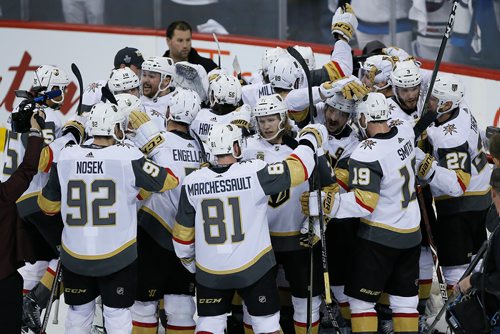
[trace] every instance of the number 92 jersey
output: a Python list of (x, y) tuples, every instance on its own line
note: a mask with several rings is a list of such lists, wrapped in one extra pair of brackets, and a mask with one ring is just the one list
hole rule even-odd
[(413, 128), (403, 121), (399, 121), (388, 133), (376, 135), (361, 142), (351, 155), (349, 162), (349, 186), (352, 191), (337, 196), (336, 201), (339, 201), (337, 212), (333, 213), (335, 218), (361, 217), (358, 235), (363, 238), (389, 247), (403, 249), (413, 247), (420, 243), (421, 238), (419, 226), (420, 222), (420, 214), (415, 191), (415, 156)]
[(54, 214), (60, 211), (64, 222), (62, 239), (61, 260), (65, 267), (76, 273), (89, 276), (104, 276), (120, 270), (135, 260), (137, 256), (136, 244), (137, 222), (136, 198), (141, 188), (147, 191), (161, 192), (179, 185), (176, 176), (167, 168), (163, 168), (146, 159), (137, 147), (126, 144), (118, 144), (106, 147), (68, 145), (61, 151), (58, 161), (52, 164), (49, 179), (38, 198), (39, 207), (47, 214)]

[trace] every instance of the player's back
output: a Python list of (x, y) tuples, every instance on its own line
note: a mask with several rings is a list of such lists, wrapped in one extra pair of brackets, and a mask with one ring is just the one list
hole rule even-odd
[(193, 131), (199, 136), (202, 141), (206, 142), (210, 130), (214, 124), (228, 124), (234, 119), (234, 114), (231, 112), (222, 115), (216, 114), (212, 109), (206, 108), (202, 108), (198, 113), (193, 121), (190, 126), (191, 131)]
[[(62, 150), (58, 160), (52, 167), (52, 173), (56, 168), (61, 194), (61, 212), (65, 227), (63, 231), (61, 260), (68, 269), (84, 274), (95, 275), (95, 270), (101, 275), (121, 269), (125, 263), (130, 263), (136, 258), (136, 199), (139, 189), (136, 185), (136, 178), (140, 177), (134, 172), (133, 164), (143, 163), (143, 155), (137, 148), (126, 144), (118, 144), (106, 147), (89, 146), (68, 146)], [(142, 168), (152, 174), (160, 172), (157, 166), (146, 162)]]
[(183, 188), (185, 192), (180, 196), (187, 196), (189, 202), (196, 212), (195, 221), (195, 249), (197, 268), (197, 280), (200, 284), (210, 287), (226, 289), (244, 287), (253, 283), (276, 264), (271, 246), (267, 218), (268, 197), (265, 193), (259, 180), (258, 172), (267, 167), (266, 163), (260, 160), (251, 160), (213, 169), (203, 168), (188, 175), (184, 181)]
[(416, 200), (415, 185), (415, 153), (413, 128), (406, 123), (402, 122), (397, 126), (392, 127), (389, 133), (377, 135), (361, 142), (351, 156), (349, 163), (349, 169), (352, 176), (350, 188), (356, 187), (378, 194), (378, 200), (375, 207), (370, 209), (371, 213), (361, 219), (359, 234), (367, 239), (396, 248), (406, 248), (411, 247), (419, 243), (421, 238), (419, 229), (420, 217), (419, 207)]

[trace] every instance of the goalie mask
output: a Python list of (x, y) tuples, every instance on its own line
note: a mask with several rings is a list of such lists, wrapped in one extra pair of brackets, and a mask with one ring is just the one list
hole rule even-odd
[(129, 93), (134, 95), (139, 96), (139, 90), (140, 82), (138, 77), (129, 67), (125, 67), (119, 69), (113, 70), (110, 78), (108, 81), (108, 86), (110, 90), (114, 95), (124, 93)]
[[(210, 130), (208, 136), (207, 140), (207, 144), (213, 156), (226, 155), (231, 154), (234, 158), (239, 159), (242, 155), (242, 130), (238, 126), (231, 124), (214, 124)], [(234, 146), (235, 141), (240, 148), (240, 154), (237, 156), (235, 155)]]
[[(259, 99), (251, 115), (255, 117), (257, 126), (261, 137), (268, 141), (275, 140), (285, 129), (288, 119), (287, 115), (288, 109), (282, 98), (279, 94), (274, 94), (272, 95), (264, 96)], [(272, 116), (276, 114), (279, 118), (279, 123), (277, 129), (269, 127), (270, 124), (266, 124), (266, 120), (269, 121), (268, 116)]]
[(227, 105), (238, 106), (240, 102), (242, 96), (242, 92), (241, 85), (239, 81), (236, 77), (222, 74), (220, 74), (216, 79), (210, 82), (208, 91), (210, 106), (212, 109), (216, 104), (221, 105)]
[(179, 123), (183, 123), (189, 126), (195, 118), (197, 114), (201, 108), (201, 102), (200, 98), (196, 92), (187, 89), (177, 88), (172, 94), (170, 99), (168, 103), (168, 120), (172, 120)]
[(295, 59), (288, 55), (283, 57), (279, 58), (269, 70), (269, 79), (272, 87), (281, 89), (286, 90), (291, 90), (296, 89), (302, 86), (304, 82), (304, 73), (300, 65)]
[(42, 65), (35, 70), (33, 77), (32, 86), (32, 90), (37, 93), (45, 93), (54, 89), (58, 89), (62, 92), (60, 100), (51, 99), (49, 100), (57, 105), (63, 104), (64, 100), (64, 93), (67, 86), (70, 82), (66, 72), (57, 67), (50, 65)]
[[(432, 91), (431, 98), (431, 104), (433, 98), (436, 102), (436, 109), (435, 111), (439, 114), (444, 114), (449, 112), (457, 108), (462, 101), (465, 93), (464, 86), (460, 79), (456, 76), (451, 74), (438, 74)], [(448, 102), (452, 102), (451, 107), (445, 111), (442, 110), (443, 106)]]
[[(149, 72), (160, 73), (160, 79), (155, 93), (151, 98), (156, 98), (161, 92), (165, 91), (169, 88), (174, 86), (176, 70), (172, 59), (167, 57), (152, 57), (145, 60), (142, 64), (142, 74), (141, 85), (144, 85), (144, 78), (148, 71)], [(165, 85), (164, 82), (166, 78), (170, 78), (169, 83)]]
[[(124, 140), (127, 123), (127, 118), (117, 105), (109, 103), (98, 103), (91, 108), (87, 124), (89, 125), (91, 136), (100, 136), (111, 137), (120, 142)], [(115, 126), (117, 125), (122, 134), (121, 138), (118, 138), (115, 133)]]

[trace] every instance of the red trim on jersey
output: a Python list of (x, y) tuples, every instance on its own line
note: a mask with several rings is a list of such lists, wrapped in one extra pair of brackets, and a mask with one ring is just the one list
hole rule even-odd
[(393, 313), (392, 315), (393, 317), (406, 318), (417, 318), (419, 317), (419, 313)]
[[(294, 321), (294, 325), (298, 327), (305, 327), (303, 328), (307, 327), (307, 324), (305, 323)], [(317, 322), (312, 323), (312, 327), (317, 327), (319, 324), (319, 320), (315, 321)]]
[(178, 184), (179, 182), (179, 181), (178, 177), (174, 174), (172, 170), (167, 167), (165, 167), (165, 169), (167, 172), (167, 174), (169, 174), (174, 177), (177, 181)]
[(141, 193), (137, 194), (136, 198), (139, 200), (143, 200), (142, 196), (139, 194)]
[(300, 158), (296, 155), (295, 154), (291, 154), (290, 156), (298, 160), (301, 164), (303, 168), (305, 174), (305, 178), (304, 181), (308, 179), (309, 177), (306, 166), (304, 164)]
[(337, 183), (345, 190), (347, 191), (345, 192), (349, 192), (350, 190), (349, 186), (342, 182), (341, 180), (337, 179)]
[(52, 276), (56, 276), (54, 275), (56, 274), (54, 270), (52, 270), (49, 266), (47, 269), (47, 272), (51, 274)]
[(167, 329), (180, 330), (193, 330), (196, 328), (196, 324), (195, 326), (176, 326), (167, 324)]
[(419, 284), (430, 284), (432, 283), (432, 279), (419, 279)]
[(377, 317), (377, 313), (375, 312), (366, 312), (362, 313), (351, 313), (351, 318), (355, 318), (368, 317)]
[(158, 322), (154, 323), (147, 323), (136, 321), (133, 320), (132, 323), (133, 326), (145, 328), (153, 328), (158, 327)]
[(372, 208), (363, 203), (362, 201), (355, 196), (356, 200), (356, 203), (362, 207), (367, 210), (371, 213), (374, 211), (374, 208)]
[(49, 153), (49, 160), (46, 167), (43, 171), (43, 172), (48, 173), (50, 170), (53, 160), (53, 152), (49, 145), (48, 147)]
[(173, 237), (173, 240), (177, 242), (178, 243), (185, 245), (190, 245), (194, 243), (194, 240), (190, 241), (186, 241)]
[(341, 77), (345, 77), (345, 75), (342, 69), (338, 63), (339, 62), (337, 62), (333, 60), (331, 61), (336, 68), (337, 70), (341, 75)]
[(457, 179), (460, 186), (463, 192), (465, 193), (466, 189), (466, 186), (461, 179), (457, 176)]
[(252, 325), (245, 323), (244, 322), (244, 327), (248, 329), (253, 329), (252, 326)]
[(23, 295), (25, 295), (29, 293), (31, 291), (28, 289), (23, 289), (22, 291)]
[(342, 302), (338, 304), (340, 305), (338, 306), (343, 307), (349, 307), (350, 306), (349, 302)]

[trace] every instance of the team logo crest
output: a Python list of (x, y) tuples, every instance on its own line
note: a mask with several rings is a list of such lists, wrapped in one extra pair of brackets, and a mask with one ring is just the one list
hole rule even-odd
[(457, 129), (455, 125), (456, 124), (451, 124), (444, 126), (443, 130), (446, 137), (447, 134), (453, 135), (453, 133), (457, 133)]
[(259, 159), (264, 161), (264, 158), (265, 156), (263, 151), (258, 151), (256, 154), (256, 159)]
[(163, 117), (163, 115), (158, 111), (154, 109), (151, 109), (150, 112), (151, 115), (154, 116), (159, 117)]
[(117, 287), (116, 292), (118, 295), (124, 295), (124, 289), (125, 291), (124, 287)]
[(128, 55), (127, 54), (124, 58), (124, 63), (126, 63), (126, 64), (130, 63), (132, 58)]
[(395, 106), (391, 104), (389, 106), (389, 111), (391, 114), (394, 109), (395, 111)]
[(279, 145), (275, 145), (274, 147), (275, 151), (279, 151), (280, 150), (280, 146)]
[(365, 149), (369, 148), (371, 151), (374, 146), (375, 146), (376, 142), (374, 142), (374, 141), (370, 139), (368, 139), (364, 140), (361, 144), (361, 148)]
[(90, 84), (87, 91), (90, 92), (90, 91), (95, 92), (96, 92), (96, 90), (102, 87), (102, 84), (101, 84), (97, 82), (94, 82)]
[(399, 126), (403, 124), (403, 121), (399, 119), (393, 119), (395, 120), (391, 120), (389, 124), (390, 128), (391, 127)]
[(260, 303), (266, 303), (267, 299), (266, 301), (266, 296), (259, 296), (258, 299)]

